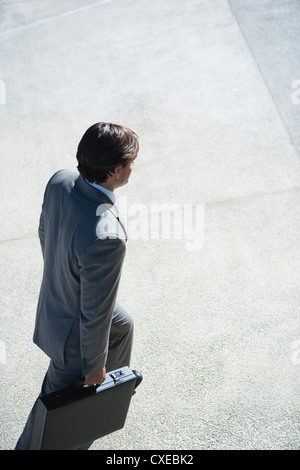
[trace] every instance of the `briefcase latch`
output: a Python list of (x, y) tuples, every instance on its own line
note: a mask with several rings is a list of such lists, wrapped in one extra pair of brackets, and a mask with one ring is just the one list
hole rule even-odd
[(109, 374), (112, 378), (114, 382), (114, 383), (118, 383), (121, 379), (124, 374), (125, 373), (121, 370), (117, 371), (114, 371), (116, 372)]

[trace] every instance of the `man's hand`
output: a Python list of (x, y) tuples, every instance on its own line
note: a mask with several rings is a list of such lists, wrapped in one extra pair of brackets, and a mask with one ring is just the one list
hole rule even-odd
[(105, 366), (102, 370), (96, 373), (90, 375), (86, 375), (85, 377), (84, 386), (91, 386), (95, 384), (99, 384), (100, 385), (106, 378), (106, 369)]

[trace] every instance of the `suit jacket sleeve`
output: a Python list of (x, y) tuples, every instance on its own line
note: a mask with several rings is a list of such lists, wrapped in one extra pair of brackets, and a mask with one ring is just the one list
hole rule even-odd
[(42, 254), (44, 258), (44, 248), (45, 244), (44, 233), (44, 214), (43, 209), (40, 216), (38, 232), (41, 248)]
[(117, 294), (125, 252), (125, 245), (124, 241), (117, 238), (111, 239), (107, 238), (105, 239), (98, 239), (81, 252), (79, 256), (80, 274), (80, 285), (81, 291), (80, 296), (81, 306), (80, 329), (80, 335), (82, 370), (84, 375), (92, 374), (100, 370), (105, 366), (108, 350), (108, 346), (111, 322)]
[(44, 259), (45, 239), (45, 210), (47, 193), (49, 186), (50, 181), (51, 183), (52, 178), (51, 178), (46, 187), (43, 200), (42, 207), (42, 208), (39, 221), (38, 234), (40, 242), (41, 249), (43, 257)]

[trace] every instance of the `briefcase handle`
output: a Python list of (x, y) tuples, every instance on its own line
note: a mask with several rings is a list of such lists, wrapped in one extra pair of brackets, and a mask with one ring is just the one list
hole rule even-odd
[(83, 377), (79, 378), (74, 384), (76, 389), (81, 389), (85, 390), (90, 389), (90, 390), (98, 388), (100, 384), (94, 384), (90, 386), (88, 386), (84, 385), (85, 377), (84, 375)]
[[(85, 377), (84, 376), (80, 378), (75, 382), (75, 388), (77, 389), (89, 391), (91, 392), (96, 390), (101, 384), (95, 384), (91, 386), (84, 386)], [(136, 370), (132, 370), (132, 372), (136, 377), (135, 381), (136, 380), (134, 389), (136, 389), (141, 382), (143, 378), (142, 374), (138, 371)], [(114, 375), (115, 374), (108, 373), (113, 379), (116, 383), (118, 380), (115, 380)]]

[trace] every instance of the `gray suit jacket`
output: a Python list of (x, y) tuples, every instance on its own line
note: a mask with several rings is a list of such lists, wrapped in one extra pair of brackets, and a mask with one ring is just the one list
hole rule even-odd
[(44, 261), (44, 268), (37, 310), (33, 341), (57, 364), (66, 364), (66, 355), (77, 356), (83, 375), (91, 374), (102, 369), (105, 365), (108, 349), (109, 332), (125, 253), (126, 235), (123, 224), (119, 220), (117, 208), (107, 196), (87, 183), (76, 171), (61, 170), (52, 177), (46, 187), (40, 220), (39, 235)]

